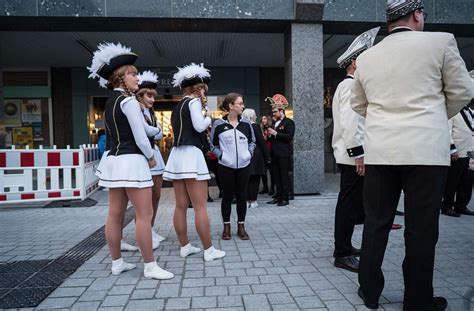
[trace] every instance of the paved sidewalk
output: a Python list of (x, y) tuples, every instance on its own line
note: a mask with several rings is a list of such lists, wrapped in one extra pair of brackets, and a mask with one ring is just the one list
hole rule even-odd
[(93, 207), (85, 208), (50, 208), (32, 207), (25, 205), (21, 207), (8, 208), (0, 207), (0, 262), (53, 259), (58, 257), (81, 241), (103, 225), (107, 214), (108, 198), (107, 192), (98, 191), (91, 197), (99, 202)]
[[(164, 281), (148, 280), (143, 277), (143, 264), (139, 253), (122, 253), (127, 261), (139, 263), (137, 269), (115, 276), (110, 275), (110, 260), (106, 246), (83, 265), (39, 305), (37, 309), (112, 310), (207, 309), (252, 310), (291, 310), (306, 309), (329, 310), (366, 310), (357, 294), (357, 274), (334, 268), (332, 264), (334, 209), (337, 197), (335, 193), (327, 193), (322, 196), (297, 197), (289, 206), (283, 208), (265, 204), (267, 197), (261, 197), (260, 207), (247, 211), (247, 227), (251, 241), (241, 241), (235, 236), (236, 226), (235, 210), (233, 210), (233, 239), (225, 242), (220, 239), (221, 230), (220, 201), (208, 204), (214, 244), (228, 253), (224, 259), (204, 264), (201, 253), (183, 259), (179, 257), (179, 247), (172, 224), (174, 197), (171, 189), (164, 189), (157, 220), (160, 235), (168, 237), (155, 252), (159, 265), (175, 273), (175, 279)], [(106, 213), (106, 193), (101, 192), (96, 195), (100, 202), (97, 207), (66, 209), (0, 210), (0, 255), (3, 261), (19, 260), (19, 256), (50, 256), (57, 256), (103, 225)], [(449, 301), (449, 310), (474, 310), (474, 303), (462, 297), (474, 286), (474, 250), (473, 233), (474, 217), (452, 218), (441, 216), (435, 276), (435, 294), (445, 296)], [(402, 310), (403, 283), (401, 269), (404, 249), (403, 230), (392, 232), (385, 258), (384, 271), (386, 280), (381, 309), (388, 310)], [(194, 223), (193, 211), (189, 210), (188, 231), (192, 244), (199, 245)], [(135, 244), (133, 221), (125, 229), (125, 240)], [(355, 246), (360, 246), (362, 226), (358, 226), (354, 234)], [(47, 249), (47, 254), (34, 254)], [(403, 223), (403, 218), (397, 217), (397, 222)]]

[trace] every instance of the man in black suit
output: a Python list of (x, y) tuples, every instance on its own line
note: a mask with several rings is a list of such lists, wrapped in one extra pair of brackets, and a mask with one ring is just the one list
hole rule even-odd
[(269, 137), (271, 144), (271, 165), (276, 185), (276, 193), (275, 198), (267, 203), (272, 204), (276, 204), (279, 206), (284, 206), (288, 205), (290, 184), (289, 172), (290, 170), (290, 159), (292, 152), (292, 142), (295, 130), (295, 125), (293, 121), (285, 116), (285, 110), (288, 106), (288, 101), (283, 95), (277, 94), (271, 98), (267, 98), (271, 103), (273, 115), (276, 120), (272, 127), (268, 129)]

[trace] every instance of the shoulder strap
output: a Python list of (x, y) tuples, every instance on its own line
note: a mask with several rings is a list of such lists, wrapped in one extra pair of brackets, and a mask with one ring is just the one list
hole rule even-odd
[(472, 126), (473, 117), (471, 112), (470, 112), (469, 108), (463, 108), (460, 112), (461, 115), (466, 124), (471, 131), (473, 131), (474, 130)]

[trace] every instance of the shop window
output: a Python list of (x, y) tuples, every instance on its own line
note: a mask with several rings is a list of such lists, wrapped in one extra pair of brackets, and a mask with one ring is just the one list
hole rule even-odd
[(14, 146), (18, 149), (29, 147), (30, 148), (37, 148), (41, 145), (46, 146), (50, 146), (48, 100), (47, 98), (4, 98), (4, 116), (6, 132), (6, 139), (5, 144), (7, 148)]
[(105, 125), (103, 115), (104, 115), (105, 105), (108, 97), (92, 97), (90, 103), (88, 117), (89, 141), (93, 144), (97, 144), (98, 140), (98, 134), (99, 130), (104, 129), (105, 131)]

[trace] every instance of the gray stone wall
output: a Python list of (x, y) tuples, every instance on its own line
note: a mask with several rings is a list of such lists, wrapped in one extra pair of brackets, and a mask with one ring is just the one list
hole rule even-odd
[[(386, 0), (327, 0), (325, 5), (323, 21), (349, 21), (372, 22), (386, 22), (385, 16)], [(470, 24), (474, 24), (474, 1), (470, 0), (423, 0), (426, 12), (428, 13), (428, 23), (437, 23)]]
[[(385, 22), (385, 0), (257, 0), (134, 0), (126, 1), (122, 0), (0, 0), (0, 16), (66, 16), (89, 17), (155, 17), (178, 18), (206, 18), (247, 19), (306, 20), (309, 14), (309, 20), (313, 20), (315, 15), (323, 11), (316, 4), (324, 4), (323, 21)], [(425, 10), (429, 14), (428, 23), (474, 24), (474, 0), (424, 0)], [(298, 2), (299, 6), (294, 4)]]
[(323, 88), (323, 28), (321, 24), (302, 24), (294, 23), (285, 38), (286, 42), (285, 83), (286, 92), (290, 102), (293, 106), (296, 129), (293, 146), (294, 150), (293, 154), (294, 158), (293, 164), (294, 174), (294, 194), (312, 194), (322, 192), (324, 175), (324, 147)]
[(7, 16), (66, 16), (89, 17), (115, 17), (119, 16), (130, 17), (154, 17), (189, 18), (227, 18), (250, 19), (276, 19), (291, 20), (294, 16), (294, 0), (192, 0), (131, 0), (127, 1), (121, 0), (0, 0), (0, 15)]

